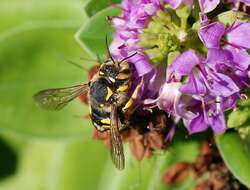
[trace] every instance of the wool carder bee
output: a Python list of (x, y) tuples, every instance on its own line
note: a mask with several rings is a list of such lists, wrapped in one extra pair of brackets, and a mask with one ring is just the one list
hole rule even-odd
[(125, 160), (122, 141), (120, 131), (124, 125), (124, 122), (120, 120), (121, 115), (125, 115), (130, 111), (128, 111), (132, 106), (133, 102), (132, 98), (134, 93), (130, 94), (131, 88), (131, 64), (126, 60), (129, 58), (134, 55), (134, 54), (120, 61), (114, 61), (108, 49), (109, 55), (109, 59), (100, 65), (100, 69), (89, 82), (70, 87), (43, 90), (34, 95), (34, 100), (43, 108), (53, 110), (59, 110), (66, 106), (69, 102), (83, 94), (88, 94), (90, 113), (91, 120), (95, 128), (99, 131), (109, 131), (110, 135), (110, 141), (111, 147), (110, 151), (112, 160), (116, 167), (121, 170), (125, 167)]

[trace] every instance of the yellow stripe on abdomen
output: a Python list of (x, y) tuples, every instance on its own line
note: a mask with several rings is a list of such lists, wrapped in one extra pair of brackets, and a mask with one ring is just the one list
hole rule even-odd
[(103, 124), (105, 124), (110, 125), (111, 121), (109, 118), (106, 118), (99, 121)]

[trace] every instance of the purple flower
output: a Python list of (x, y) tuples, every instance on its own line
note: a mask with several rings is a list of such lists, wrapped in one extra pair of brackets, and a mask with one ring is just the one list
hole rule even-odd
[(174, 78), (179, 78), (184, 76), (188, 76), (188, 80), (180, 89), (181, 93), (201, 95), (211, 94), (214, 96), (221, 96), (226, 97), (231, 95), (239, 91), (239, 89), (232, 79), (224, 74), (215, 72), (211, 66), (217, 65), (221, 63), (220, 57), (215, 55), (213, 58), (209, 58), (214, 60), (210, 63), (207, 61), (204, 62), (201, 57), (202, 56), (197, 56), (193, 50), (188, 50), (182, 54), (172, 63), (171, 67), (172, 73), (169, 73), (170, 77), (179, 76)]
[(167, 83), (163, 84), (159, 92), (159, 96), (155, 99), (148, 99), (144, 100), (144, 105), (153, 106), (151, 105), (156, 105), (161, 110), (163, 110), (170, 114), (175, 115), (176, 113), (176, 106), (178, 105), (180, 96), (181, 96), (181, 92), (179, 90), (180, 85), (181, 87), (181, 83), (179, 82), (173, 82), (171, 83)]
[(192, 108), (188, 111), (193, 113), (194, 115), (193, 117), (189, 118), (184, 118), (184, 123), (185, 123), (190, 134), (201, 132), (205, 130), (210, 126), (215, 133), (222, 133), (226, 130), (226, 126), (225, 121), (223, 110), (221, 110), (221, 108), (217, 108), (218, 105), (220, 107), (221, 103), (216, 103), (216, 101), (212, 99), (209, 103), (205, 100), (197, 101), (195, 106), (191, 107)]
[(134, 97), (139, 104), (141, 104), (145, 101), (149, 103), (146, 104), (152, 104), (156, 102), (154, 99), (154, 98), (158, 96), (160, 90), (165, 81), (165, 69), (161, 66), (157, 68), (153, 68), (152, 71), (139, 78), (141, 84), (139, 84), (140, 88), (137, 94), (136, 93), (136, 97)]
[(240, 5), (240, 3), (244, 3), (246, 6), (250, 6), (250, 0), (231, 0), (228, 2), (233, 4), (233, 5), (232, 9), (236, 11), (239, 9)]
[(199, 33), (200, 38), (204, 44), (207, 48), (216, 48), (220, 47), (221, 43), (243, 50), (250, 48), (250, 43), (249, 45), (250, 37), (250, 23), (246, 23), (236, 22), (227, 28), (225, 27), (223, 23), (219, 22), (216, 22), (209, 24), (200, 28)]
[[(220, 73), (227, 73), (230, 77), (234, 79), (234, 81), (242, 86), (249, 86), (249, 77), (245, 77), (249, 71), (250, 57), (247, 51), (250, 47), (250, 23), (242, 23), (236, 22), (227, 28), (225, 27), (223, 23), (217, 22), (209, 24), (200, 28), (199, 33), (200, 38), (204, 44), (208, 48), (208, 52), (207, 61), (211, 68), (216, 70)], [(215, 62), (214, 60), (214, 56), (220, 59)]]
[(215, 9), (220, 2), (220, 0), (199, 0), (199, 2), (200, 8), (202, 13), (206, 13), (210, 12)]
[[(212, 11), (219, 5), (220, 1), (221, 0), (199, 0), (200, 10), (201, 8), (201, 13), (205, 14)], [(233, 7), (230, 8), (236, 11), (239, 9), (240, 3), (244, 3), (246, 6), (250, 6), (250, 0), (229, 0), (223, 3), (228, 3), (233, 4)]]
[(145, 104), (150, 104), (154, 103), (161, 109), (174, 116), (182, 119), (190, 134), (206, 130), (210, 125), (215, 133), (221, 133), (225, 131), (226, 127), (224, 115), (224, 111), (233, 108), (237, 99), (239, 96), (240, 88), (234, 80), (230, 76), (220, 72), (219, 68), (220, 68), (222, 64), (228, 65), (233, 64), (233, 57), (229, 54), (218, 54), (215, 52), (210, 52), (210, 53), (205, 60), (201, 55), (197, 55), (193, 50), (189, 49), (176, 58), (167, 70), (167, 83), (164, 84), (157, 99), (145, 101)]
[[(200, 53), (198, 53), (183, 44), (183, 49), (177, 50), (182, 52), (176, 59), (164, 67), (154, 67), (150, 63), (150, 59), (146, 54), (144, 50), (139, 44), (140, 40), (139, 36), (148, 25), (149, 21), (160, 22), (165, 22), (165, 19), (159, 19), (157, 11), (164, 11), (164, 4), (159, 0), (124, 0), (121, 6), (123, 13), (121, 16), (113, 18), (113, 23), (116, 29), (111, 47), (111, 52), (114, 57), (118, 59), (122, 59), (137, 52), (137, 54), (128, 59), (135, 66), (136, 72), (136, 77), (132, 91), (136, 91), (136, 97), (134, 97), (139, 105), (139, 109), (152, 111), (152, 108), (157, 107), (161, 110), (174, 117), (176, 121), (182, 120), (190, 135), (191, 134), (203, 131), (211, 127), (215, 133), (223, 133), (226, 129), (226, 124), (224, 112), (235, 108), (237, 100), (240, 98), (241, 91), (250, 87), (250, 81), (249, 77), (250, 69), (250, 57), (248, 51), (250, 47), (250, 23), (244, 23), (236, 21), (230, 26), (226, 26), (220, 22), (216, 22), (210, 23), (205, 14), (215, 9), (221, 1), (215, 0), (199, 0), (201, 11), (202, 20), (201, 27), (197, 32), (206, 49), (203, 51), (199, 46)], [(191, 6), (193, 2), (192, 0), (164, 0), (163, 3), (171, 5), (175, 10), (184, 4)], [(174, 126), (168, 138), (172, 137), (176, 128)], [(162, 46), (168, 45), (169, 41), (164, 42)], [(167, 23), (171, 17), (166, 17)], [(244, 0), (244, 4), (249, 2)], [(167, 24), (166, 27), (171, 27)], [(140, 85), (140, 88), (135, 87)]]
[(110, 47), (112, 55), (118, 59), (122, 59), (136, 52), (137, 54), (128, 60), (134, 64), (139, 76), (142, 76), (152, 71), (153, 67), (150, 63), (149, 59), (144, 53), (142, 48), (138, 45), (139, 39), (139, 35), (147, 24), (150, 17), (156, 13), (156, 11), (160, 10), (163, 8), (159, 0), (124, 0), (121, 5), (121, 7), (123, 12), (122, 16), (116, 17), (113, 18), (113, 24), (116, 29), (116, 31), (113, 37), (114, 39)]
[(173, 9), (177, 9), (181, 4), (184, 4), (190, 6), (193, 4), (193, 0), (165, 0), (164, 2), (168, 4), (170, 4)]

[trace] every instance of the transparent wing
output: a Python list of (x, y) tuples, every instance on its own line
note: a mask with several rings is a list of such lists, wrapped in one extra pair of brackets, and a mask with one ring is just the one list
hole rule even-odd
[(45, 109), (54, 110), (59, 110), (63, 108), (65, 106), (71, 101), (82, 94), (86, 93), (88, 90), (88, 84), (80, 84), (82, 85), (71, 86), (73, 87), (59, 88), (43, 90), (37, 93), (33, 96), (34, 100), (38, 103), (39, 106)]
[(110, 132), (111, 150), (111, 158), (115, 166), (120, 170), (124, 169), (125, 165), (125, 159), (124, 154), (122, 141), (121, 137), (119, 133), (119, 124), (120, 126), (119, 118), (117, 114), (117, 109), (115, 105), (112, 105), (111, 114), (111, 121)]

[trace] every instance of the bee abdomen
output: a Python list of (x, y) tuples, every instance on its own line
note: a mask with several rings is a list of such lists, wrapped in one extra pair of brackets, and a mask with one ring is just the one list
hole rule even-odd
[(108, 130), (110, 127), (110, 112), (107, 112), (99, 110), (92, 108), (91, 109), (91, 119), (93, 124), (96, 128), (97, 130), (102, 131)]
[(100, 76), (100, 78), (92, 83), (90, 87), (90, 97), (91, 101), (92, 101), (98, 104), (104, 104), (106, 102), (106, 98), (109, 94), (110, 97), (109, 89), (106, 87), (108, 86), (107, 82), (105, 78), (101, 78)]

